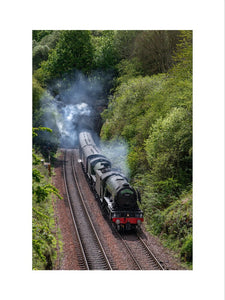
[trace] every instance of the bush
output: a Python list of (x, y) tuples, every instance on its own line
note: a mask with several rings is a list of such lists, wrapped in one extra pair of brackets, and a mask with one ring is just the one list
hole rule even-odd
[[(152, 105), (162, 87), (164, 75), (158, 75), (160, 76), (144, 77), (130, 78), (117, 87), (113, 97), (110, 101), (108, 108), (101, 114), (105, 122), (101, 132), (102, 139), (108, 139), (117, 136), (122, 136), (131, 145), (136, 147), (139, 142), (139, 146), (143, 144), (144, 139), (148, 137), (149, 132), (149, 128), (154, 121), (154, 112), (152, 109)], [(147, 97), (151, 94), (151, 98)]]
[(94, 57), (93, 55), (94, 61), (94, 65), (93, 67), (98, 70), (105, 70), (109, 71), (110, 70), (114, 70), (116, 65), (118, 61), (118, 56), (116, 48), (114, 44), (114, 41), (115, 31), (109, 30), (104, 30), (106, 31), (102, 31), (96, 36), (92, 35), (92, 41), (94, 45)]
[(89, 31), (81, 30), (63, 30), (60, 35), (59, 40), (55, 47), (50, 53), (47, 61), (43, 61), (41, 65), (42, 72), (39, 70), (39, 75), (40, 77), (44, 76), (45, 83), (57, 78), (62, 78), (64, 74), (70, 73), (74, 70), (80, 70), (86, 73), (91, 72), (93, 65), (93, 46), (91, 42), (91, 37)]
[(185, 240), (185, 241), (181, 249), (181, 256), (184, 261), (190, 263), (192, 263), (192, 235), (189, 235)]
[(53, 185), (49, 183), (49, 176), (46, 169), (41, 163), (42, 158), (38, 153), (33, 152), (33, 173), (32, 187), (33, 195), (32, 234), (32, 249), (33, 265), (33, 269), (45, 270), (49, 270), (53, 268), (54, 263), (56, 256), (56, 238), (53, 233), (55, 230), (55, 225), (53, 209), (52, 204), (52, 194), (54, 194), (60, 199), (62, 199), (57, 190)]
[(145, 143), (145, 148), (149, 165), (153, 177), (155, 182), (166, 181), (168, 186), (168, 179), (175, 181), (180, 184), (186, 185), (192, 181), (192, 158), (190, 150), (192, 147), (192, 117), (186, 108), (175, 108), (164, 118), (159, 118), (152, 128), (149, 137)]
[(33, 50), (33, 70), (35, 70), (39, 68), (40, 67), (40, 63), (45, 60), (47, 60), (49, 51), (50, 50), (48, 46), (47, 45), (41, 46), (43, 45), (37, 45)]
[(41, 96), (43, 95), (44, 91), (43, 89), (36, 78), (34, 77), (33, 76), (33, 80), (32, 82), (33, 86), (32, 93), (33, 91), (32, 97), (33, 95), (33, 107), (32, 105), (33, 112), (33, 116), (35, 112), (35, 111), (39, 110), (41, 105), (40, 102)]

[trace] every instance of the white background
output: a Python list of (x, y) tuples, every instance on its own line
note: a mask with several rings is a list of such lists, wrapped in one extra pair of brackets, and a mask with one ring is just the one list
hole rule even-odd
[[(0, 3), (1, 25), (0, 45), (1, 103), (1, 140), (0, 154), (1, 162), (0, 255), (1, 288), (0, 293), (2, 299), (64, 299), (68, 298), (99, 299), (179, 299), (224, 299), (224, 123), (224, 1), (194, 0), (117, 1), (42, 1), (9, 1)], [(112, 272), (96, 271), (89, 272), (81, 271), (32, 271), (32, 246), (31, 241), (32, 227), (31, 153), (32, 143), (31, 138), (32, 116), (32, 33), (33, 29), (180, 29), (193, 30), (194, 42), (194, 200), (194, 271), (167, 271), (163, 272), (151, 271), (116, 271)]]

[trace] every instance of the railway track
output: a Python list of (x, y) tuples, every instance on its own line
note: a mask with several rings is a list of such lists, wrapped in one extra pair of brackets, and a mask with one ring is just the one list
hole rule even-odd
[(65, 183), (68, 202), (77, 238), (78, 252), (78, 257), (80, 264), (81, 269), (88, 270), (112, 270), (113, 268), (108, 258), (100, 240), (93, 224), (85, 203), (85, 200), (79, 186), (76, 171), (74, 167), (74, 150), (64, 150), (64, 164), (63, 168), (64, 172), (64, 179)]
[(157, 259), (144, 240), (140, 235), (139, 233), (127, 233), (129, 234), (122, 233), (118, 233), (118, 235), (122, 242), (126, 248), (133, 262), (134, 268), (134, 269), (141, 270), (164, 270), (164, 268), (161, 263)]
[(144, 250), (149, 258), (150, 260), (154, 270), (165, 270), (162, 264), (155, 256), (146, 243), (142, 237), (138, 234), (137, 235), (137, 236), (140, 242), (142, 243)]

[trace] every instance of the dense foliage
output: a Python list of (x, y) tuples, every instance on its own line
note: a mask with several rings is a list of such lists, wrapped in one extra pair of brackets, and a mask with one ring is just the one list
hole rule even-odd
[[(61, 32), (60, 32), (56, 46), (48, 54), (47, 60), (43, 59), (41, 63), (41, 68), (36, 71), (36, 75), (42, 83), (42, 84), (47, 83), (56, 78), (62, 78), (62, 76), (76, 69), (87, 73), (92, 70), (93, 52), (93, 48), (89, 31), (76, 31), (66, 30)], [(42, 46), (43, 50), (43, 54), (48, 52), (44, 50), (46, 47), (46, 45)], [(36, 52), (34, 48), (33, 55), (35, 57)]]
[[(32, 233), (33, 265), (33, 269), (38, 270), (49, 269), (53, 269), (53, 265), (56, 258), (56, 241), (55, 230), (54, 213), (52, 203), (52, 195), (56, 195), (57, 197), (61, 199), (57, 189), (50, 182), (51, 178), (49, 172), (44, 166), (42, 162), (45, 159), (33, 150), (32, 188), (33, 198), (32, 209), (33, 207), (32, 220)], [(46, 128), (33, 128), (33, 134), (36, 135), (39, 130), (50, 130)]]
[(135, 54), (138, 58), (142, 65), (143, 69), (145, 75), (150, 75), (158, 73), (163, 73), (169, 70), (172, 64), (172, 56), (174, 51), (179, 40), (179, 36), (178, 31), (167, 31), (158, 30), (154, 31), (144, 31), (139, 34), (135, 42)]
[(60, 31), (48, 31), (42, 30), (44, 31), (33, 31), (33, 70), (37, 70), (40, 66), (42, 62), (47, 60), (50, 52), (50, 50), (54, 49), (59, 39), (60, 33)]
[[(106, 141), (117, 140), (127, 144), (128, 151), (127, 162), (129, 166), (132, 183), (141, 190), (142, 198), (142, 207), (144, 211), (147, 228), (154, 234), (161, 237), (167, 246), (176, 250), (185, 262), (192, 264), (192, 31), (144, 31), (140, 30), (106, 31), (98, 30), (92, 31), (68, 30), (62, 31), (38, 30), (33, 32), (33, 126), (37, 128), (45, 126), (45, 119), (50, 117), (53, 113), (45, 100), (46, 96), (46, 87), (57, 86), (57, 80), (64, 84), (66, 89), (71, 87), (69, 79), (76, 70), (88, 76), (98, 77), (108, 98), (108, 105), (102, 116), (104, 123), (101, 132), (102, 139)], [(59, 145), (59, 135), (56, 123), (52, 121), (51, 125), (52, 133), (44, 131), (34, 138), (34, 147), (40, 151), (45, 157), (54, 156)], [(51, 88), (52, 96), (57, 96), (57, 88)], [(34, 178), (39, 179), (39, 173), (35, 171)], [(43, 195), (49, 191), (47, 185)], [(34, 194), (35, 199), (37, 204), (39, 198)]]
[(128, 73), (124, 71), (118, 79), (119, 83), (109, 103), (108, 109), (102, 114), (105, 121), (101, 133), (101, 137), (106, 140), (115, 139), (123, 137), (127, 142), (129, 146), (128, 162), (133, 181), (140, 189), (142, 194), (142, 207), (145, 213), (148, 228), (156, 235), (161, 235), (166, 242), (170, 241), (170, 245), (180, 252), (185, 261), (191, 262), (192, 224), (192, 202), (191, 198), (192, 184), (192, 45), (191, 32), (183, 32), (180, 37), (180, 41), (173, 59), (174, 64), (167, 72), (151, 76), (133, 76), (133, 72)]

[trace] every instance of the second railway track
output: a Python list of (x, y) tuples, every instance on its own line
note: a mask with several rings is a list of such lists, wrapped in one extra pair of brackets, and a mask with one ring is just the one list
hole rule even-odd
[(74, 150), (64, 150), (64, 177), (68, 200), (71, 213), (79, 245), (80, 259), (80, 264), (82, 269), (93, 270), (113, 270), (112, 266), (109, 260), (103, 247), (87, 210), (83, 196), (79, 186), (73, 160), (74, 158)]

